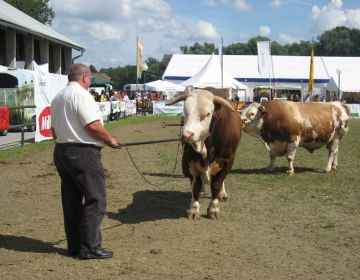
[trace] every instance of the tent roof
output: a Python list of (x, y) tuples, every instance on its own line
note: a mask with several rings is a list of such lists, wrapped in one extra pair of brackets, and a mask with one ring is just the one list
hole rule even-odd
[[(314, 56), (314, 83), (322, 87), (328, 83), (331, 77), (337, 77), (336, 68), (340, 67), (344, 71), (341, 75), (341, 89), (358, 89), (355, 91), (360, 91), (360, 79), (354, 78), (360, 76), (360, 68), (356, 68), (360, 61), (360, 57), (326, 57)], [(301, 85), (303, 83), (305, 87), (309, 80), (310, 68), (310, 56), (277, 56), (273, 55), (272, 58), (273, 71), (271, 79), (277, 86), (296, 83)], [(258, 64), (257, 55), (223, 55), (223, 62), (224, 71), (237, 80), (246, 84), (251, 83), (257, 83), (262, 84), (269, 82), (269, 78), (263, 79), (258, 72)], [(171, 59), (163, 75), (163, 79), (177, 83), (181, 83), (193, 76), (202, 69), (211, 56), (207, 55), (179, 54), (174, 54)]]
[(92, 76), (91, 78), (90, 85), (93, 86), (103, 86), (107, 84), (115, 84), (113, 83), (115, 82), (111, 81), (97, 77)]
[(56, 43), (59, 43), (63, 45), (66, 45), (77, 50), (84, 50), (84, 48), (78, 45), (69, 39), (62, 35), (58, 33), (49, 27), (41, 23), (24, 13), (2, 0), (0, 0), (0, 25), (6, 28), (10, 27), (27, 33), (33, 34), (42, 38), (45, 38)]
[(340, 75), (340, 90), (344, 92), (360, 92), (360, 67), (359, 69), (360, 61), (360, 57), (323, 57), (323, 59), (330, 77), (332, 78), (326, 88), (329, 90), (334, 91), (338, 89), (339, 75), (336, 71), (336, 69), (340, 68), (342, 72)]
[[(247, 87), (233, 78), (224, 70), (221, 76), (221, 67), (219, 61), (213, 53), (207, 62), (197, 73), (187, 80), (181, 83), (180, 85), (187, 86), (192, 86), (198, 88), (204, 88), (210, 86), (216, 88), (233, 88), (246, 89)], [(223, 80), (220, 80), (223, 75)]]
[(183, 91), (187, 88), (178, 84), (173, 83), (166, 81), (161, 80), (157, 80), (157, 81), (150, 82), (145, 84), (145, 88), (146, 90), (159, 91), (175, 90), (176, 91)]

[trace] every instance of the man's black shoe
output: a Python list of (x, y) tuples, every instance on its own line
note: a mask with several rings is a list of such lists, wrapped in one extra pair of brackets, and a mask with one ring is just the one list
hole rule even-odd
[(99, 249), (98, 251), (86, 253), (81, 253), (81, 256), (86, 259), (102, 259), (109, 258), (113, 257), (113, 252), (109, 251), (105, 251), (104, 249)]

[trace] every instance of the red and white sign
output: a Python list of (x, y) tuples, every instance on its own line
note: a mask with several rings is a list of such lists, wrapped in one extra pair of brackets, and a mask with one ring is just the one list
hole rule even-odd
[(37, 106), (36, 108), (36, 112), (37, 120), (36, 125), (37, 127), (35, 137), (35, 141), (38, 142), (45, 140), (51, 139), (52, 137), (51, 124), (51, 119), (50, 106)]

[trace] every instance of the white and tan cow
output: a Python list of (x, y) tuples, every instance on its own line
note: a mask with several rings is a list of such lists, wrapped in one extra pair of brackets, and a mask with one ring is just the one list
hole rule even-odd
[(199, 195), (204, 188), (204, 184), (209, 184), (211, 188), (212, 196), (207, 212), (209, 218), (220, 218), (219, 200), (226, 200), (227, 195), (225, 191), (224, 180), (231, 169), (234, 161), (236, 151), (240, 141), (242, 129), (241, 119), (233, 104), (218, 90), (214, 88), (206, 88), (203, 90), (194, 90), (187, 94), (183, 94), (168, 103), (170, 105), (182, 100), (186, 100), (184, 106), (185, 117), (184, 124), (182, 131), (182, 138), (185, 143), (182, 162), (184, 175), (190, 179), (192, 191), (192, 198), (188, 215), (189, 218), (196, 219), (200, 217), (200, 212)]
[(337, 167), (338, 150), (339, 140), (348, 132), (347, 123), (350, 113), (348, 106), (339, 101), (335, 102), (303, 102), (281, 101), (272, 100), (266, 102), (261, 105), (257, 103), (253, 103), (241, 113), (241, 117), (243, 120), (243, 130), (248, 134), (259, 139), (265, 146), (270, 154), (270, 163), (266, 171), (271, 173), (274, 170), (276, 157), (287, 155), (288, 164), (286, 173), (290, 175), (294, 174), (293, 162), (297, 148), (300, 147), (306, 148), (311, 154), (315, 150), (325, 146), (328, 150), (328, 163), (323, 172), (329, 172)]

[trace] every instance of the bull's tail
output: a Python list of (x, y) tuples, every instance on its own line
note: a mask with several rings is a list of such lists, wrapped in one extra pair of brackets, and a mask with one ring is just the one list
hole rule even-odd
[(342, 123), (341, 126), (340, 130), (341, 136), (344, 136), (348, 133), (349, 127), (347, 127), (347, 121), (346, 121)]
[(345, 104), (341, 102), (341, 105), (345, 112), (347, 116), (346, 120), (343, 121), (340, 127), (340, 129), (341, 137), (346, 135), (348, 133), (349, 127), (347, 127), (347, 123), (350, 117), (350, 110), (349, 106), (348, 106)]

